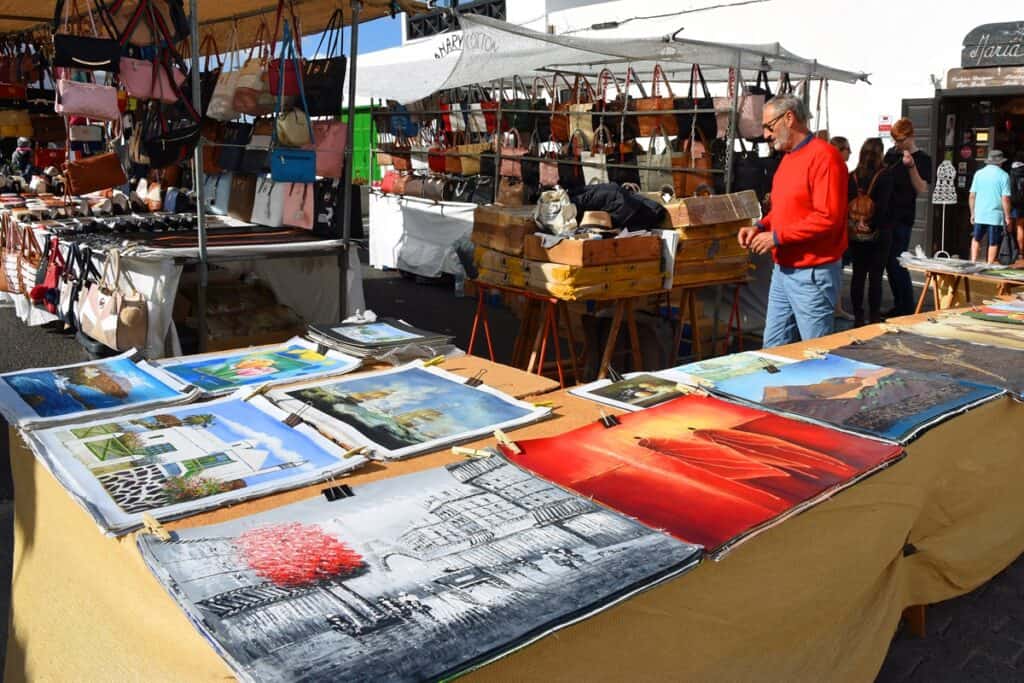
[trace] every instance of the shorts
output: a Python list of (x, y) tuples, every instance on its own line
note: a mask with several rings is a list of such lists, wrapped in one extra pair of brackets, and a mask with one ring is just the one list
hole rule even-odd
[(999, 225), (975, 224), (973, 230), (973, 238), (981, 243), (987, 234), (989, 246), (999, 246), (1002, 241), (1004, 233), (1004, 225)]

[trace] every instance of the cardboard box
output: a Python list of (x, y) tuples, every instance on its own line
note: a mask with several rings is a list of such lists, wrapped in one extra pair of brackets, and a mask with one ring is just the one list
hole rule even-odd
[(641, 261), (658, 260), (661, 254), (661, 238), (656, 235), (646, 235), (616, 239), (582, 240), (565, 239), (546, 249), (537, 235), (530, 234), (526, 236), (525, 253), (526, 258), (535, 261), (543, 261), (568, 265), (583, 266), (608, 265)]
[(488, 205), (477, 207), (474, 214), (474, 225), (471, 238), (474, 244), (514, 256), (523, 256), (525, 237), (536, 231), (537, 227), (533, 217), (533, 207), (505, 207)]

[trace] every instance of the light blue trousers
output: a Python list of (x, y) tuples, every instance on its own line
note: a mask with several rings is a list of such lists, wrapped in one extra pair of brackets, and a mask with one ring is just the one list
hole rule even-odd
[(775, 265), (771, 280), (763, 342), (765, 348), (773, 347), (824, 336), (834, 332), (834, 309), (841, 290), (841, 259), (831, 263), (813, 267), (795, 268)]

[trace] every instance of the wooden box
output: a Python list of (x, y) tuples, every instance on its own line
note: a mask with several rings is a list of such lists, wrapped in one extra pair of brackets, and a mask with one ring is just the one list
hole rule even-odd
[(661, 256), (661, 238), (656, 235), (645, 235), (616, 239), (582, 240), (565, 239), (546, 249), (537, 235), (530, 234), (526, 236), (525, 255), (529, 260), (580, 266), (608, 265), (641, 261), (659, 260)]
[[(761, 208), (755, 192), (748, 190), (742, 192), (701, 197), (690, 197), (663, 203), (668, 213), (668, 224), (664, 227), (682, 228), (732, 222), (744, 220), (758, 219), (761, 215)], [(660, 198), (655, 197), (658, 202)]]
[(515, 256), (523, 256), (525, 237), (536, 231), (537, 227), (533, 217), (533, 207), (503, 207), (492, 205), (476, 207), (474, 215), (474, 224), (471, 240), (477, 245)]

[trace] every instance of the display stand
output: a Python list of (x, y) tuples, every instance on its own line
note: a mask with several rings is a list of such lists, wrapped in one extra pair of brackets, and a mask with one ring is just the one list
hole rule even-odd
[(941, 240), (939, 244), (940, 249), (934, 253), (935, 258), (945, 257), (949, 259), (950, 255), (945, 249), (946, 211), (947, 206), (957, 204), (957, 195), (955, 185), (956, 171), (951, 161), (945, 159), (938, 167), (936, 171), (936, 181), (932, 197), (932, 205), (942, 205)]

